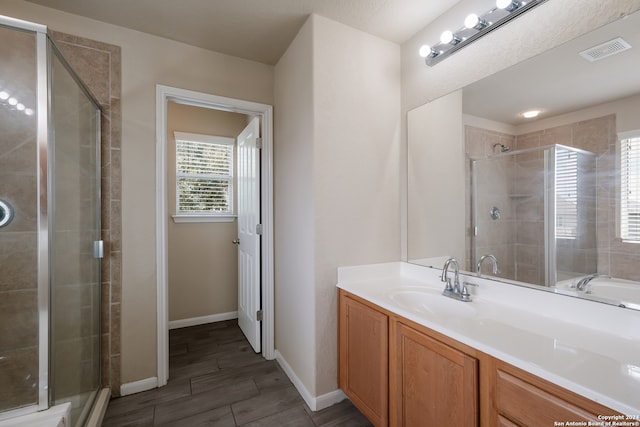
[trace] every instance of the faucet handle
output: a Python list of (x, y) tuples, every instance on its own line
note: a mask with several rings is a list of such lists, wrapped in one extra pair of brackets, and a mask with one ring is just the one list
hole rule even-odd
[(460, 291), (460, 300), (465, 301), (471, 301), (471, 295), (468, 290), (467, 285), (468, 284), (467, 282), (463, 282), (463, 285), (461, 290)]
[(453, 291), (453, 286), (451, 282), (451, 278), (447, 277), (446, 280), (445, 291)]

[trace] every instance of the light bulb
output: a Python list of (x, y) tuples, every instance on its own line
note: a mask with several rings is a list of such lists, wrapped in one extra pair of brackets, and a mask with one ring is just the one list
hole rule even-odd
[(27, 116), (32, 116), (34, 114), (34, 110), (30, 109), (31, 108), (26, 108), (24, 112)]
[(9, 94), (5, 91), (0, 91), (0, 100), (7, 100), (9, 98)]
[(449, 44), (454, 38), (454, 36), (452, 32), (447, 30), (442, 33), (440, 39), (441, 43), (445, 44)]
[(431, 55), (433, 51), (432, 50), (430, 46), (425, 44), (426, 45), (421, 46), (419, 50), (419, 55), (424, 58), (425, 58)]
[(487, 21), (479, 17), (478, 15), (474, 14), (469, 14), (465, 19), (465, 20), (464, 24), (467, 29), (472, 29), (481, 30), (488, 26), (489, 24)]
[(465, 27), (469, 29), (473, 29), (480, 21), (478, 15), (474, 14), (469, 14), (465, 19), (464, 23)]
[(504, 9), (508, 11), (509, 12), (511, 12), (520, 7), (522, 3), (520, 1), (516, 0), (496, 0), (496, 7), (500, 9)]
[(21, 111), (25, 110), (26, 107), (23, 104), (19, 103), (16, 105), (16, 109), (19, 111)]
[(8, 103), (13, 106), (14, 106), (19, 103), (18, 102), (16, 98), (14, 98), (12, 97), (8, 99)]

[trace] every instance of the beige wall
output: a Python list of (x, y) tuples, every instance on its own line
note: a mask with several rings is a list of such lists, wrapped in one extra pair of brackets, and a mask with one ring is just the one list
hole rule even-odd
[(0, 0), (2, 14), (47, 25), (56, 30), (122, 46), (122, 276), (122, 382), (126, 383), (157, 376), (156, 316), (155, 166), (155, 84), (161, 84), (223, 96), (269, 104), (273, 104), (273, 67), (209, 51), (184, 44), (50, 9), (19, 0)]
[[(399, 46), (319, 16), (311, 16), (276, 68), (276, 105), (279, 117), (276, 121), (276, 257), (278, 261), (276, 267), (276, 347), (314, 397), (337, 389), (337, 317), (336, 288), (337, 266), (399, 260), (399, 137), (400, 87)], [(283, 229), (282, 224), (290, 225), (286, 218), (293, 219), (296, 229)], [(300, 154), (294, 157), (289, 149)]]
[(231, 241), (237, 237), (237, 222), (201, 223), (175, 223), (169, 218), (176, 213), (175, 161), (175, 131), (235, 138), (246, 127), (247, 115), (179, 104), (170, 102), (168, 106), (167, 158), (168, 170), (168, 210), (167, 214), (168, 226), (168, 288), (169, 321), (233, 312), (237, 311), (237, 247)]
[[(464, 157), (465, 153), (462, 120), (462, 91), (456, 91), (450, 94), (408, 112), (408, 138), (414, 142), (408, 149), (408, 227), (411, 232), (408, 236), (408, 259), (418, 263), (422, 259), (444, 256), (455, 256), (463, 269), (465, 265), (465, 198), (451, 196), (465, 193)], [(423, 141), (435, 141), (431, 144), (421, 143)]]
[(313, 35), (313, 21), (308, 19), (275, 68), (274, 161), (274, 176), (275, 280), (275, 348), (284, 358), (307, 388), (311, 390), (316, 377), (314, 327), (315, 320), (314, 265), (314, 195), (313, 186), (314, 164), (313, 128), (314, 124), (314, 95), (313, 84), (314, 68), (312, 51)]
[(399, 260), (400, 254), (399, 170), (400, 120), (400, 49), (397, 45), (319, 16), (315, 18), (314, 36), (315, 141), (314, 172), (316, 223), (316, 316), (317, 376), (316, 394), (321, 395), (336, 388), (337, 370), (337, 266), (352, 265)]

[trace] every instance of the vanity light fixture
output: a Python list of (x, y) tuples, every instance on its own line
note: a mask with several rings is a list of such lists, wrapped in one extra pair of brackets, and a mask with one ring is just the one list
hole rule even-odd
[(547, 0), (529, 0), (525, 1), (515, 0), (496, 0), (496, 6), (481, 15), (473, 14), (469, 14), (464, 21), (464, 26), (455, 31), (448, 30), (443, 32), (440, 38), (440, 43), (433, 45), (423, 45), (419, 51), (419, 55), (424, 58), (427, 65), (432, 66), (481, 37), (505, 24), (513, 19)]
[(505, 0), (497, 0), (496, 3), (497, 8), (502, 9), (504, 9), (510, 12), (511, 12), (522, 6), (523, 3), (519, 1)]

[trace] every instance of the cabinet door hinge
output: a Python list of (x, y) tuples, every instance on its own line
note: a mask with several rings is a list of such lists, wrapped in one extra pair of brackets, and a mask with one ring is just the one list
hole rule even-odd
[(255, 233), (258, 235), (262, 235), (263, 233), (263, 228), (262, 224), (257, 224)]
[(256, 148), (258, 149), (262, 149), (263, 147), (263, 141), (262, 137), (257, 137), (256, 140)]
[(262, 310), (258, 310), (256, 313), (256, 320), (258, 321), (262, 321), (263, 319), (263, 312)]

